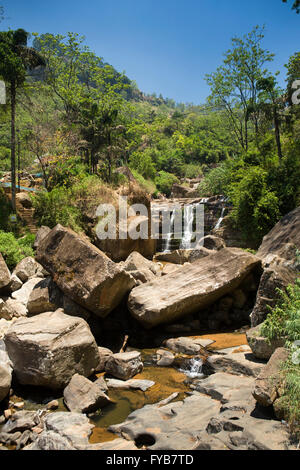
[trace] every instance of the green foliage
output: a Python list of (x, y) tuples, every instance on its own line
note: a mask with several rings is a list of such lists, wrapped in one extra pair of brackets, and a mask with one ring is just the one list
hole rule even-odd
[(155, 183), (151, 180), (148, 180), (146, 179), (135, 170), (133, 169), (131, 170), (134, 177), (138, 183), (148, 194), (152, 195), (156, 194), (157, 190)]
[(200, 183), (198, 187), (199, 194), (202, 196), (206, 196), (226, 194), (232, 177), (231, 165), (225, 162), (208, 172)]
[(13, 233), (9, 232), (4, 232), (0, 230), (0, 250), (10, 270), (14, 269), (15, 266), (24, 258), (30, 256), (34, 256), (34, 252), (32, 247), (34, 240), (34, 235), (27, 235), (23, 238), (17, 239)]
[(300, 336), (300, 278), (296, 280), (295, 285), (289, 285), (286, 292), (282, 291), (279, 291), (280, 295), (280, 300), (277, 305), (273, 308), (260, 328), (260, 333), (268, 339), (270, 340), (278, 338), (285, 337), (288, 343), (299, 340)]
[[(299, 363), (295, 364), (292, 358), (296, 351), (291, 350), (290, 356), (288, 360), (282, 364), (281, 379), (283, 386), (283, 393), (277, 401), (277, 406), (279, 407), (284, 418), (289, 424), (290, 429), (293, 434), (299, 438), (300, 438), (300, 409), (299, 405), (300, 401), (300, 368)], [(297, 353), (299, 356), (300, 349), (298, 345)]]
[(158, 191), (159, 191), (167, 196), (170, 196), (171, 190), (174, 183), (178, 183), (179, 182), (178, 178), (174, 175), (164, 171), (160, 171), (156, 177), (155, 179), (155, 183), (157, 187)]
[(194, 163), (187, 163), (189, 164), (185, 164), (184, 167), (183, 174), (184, 172), (184, 177), (194, 179), (192, 178), (197, 178), (201, 176), (202, 176), (203, 172), (202, 171), (202, 166), (198, 164)]
[(146, 179), (154, 179), (156, 172), (155, 164), (154, 163), (152, 154), (151, 149), (147, 149), (142, 152), (133, 152), (130, 157), (129, 163), (131, 168), (135, 170)]
[(50, 163), (48, 181), (49, 188), (50, 190), (56, 187), (63, 187), (68, 188), (75, 184), (76, 181), (81, 179), (87, 176), (87, 168), (82, 162), (80, 157), (76, 157), (64, 158), (54, 158), (52, 162)]

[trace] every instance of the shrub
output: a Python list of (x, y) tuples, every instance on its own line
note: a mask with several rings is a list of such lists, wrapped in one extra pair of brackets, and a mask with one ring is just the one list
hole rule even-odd
[(30, 234), (20, 239), (16, 239), (13, 233), (0, 231), (0, 250), (5, 260), (8, 267), (12, 270), (23, 258), (34, 255), (34, 252), (32, 246), (35, 236)]
[(196, 178), (202, 176), (202, 174), (203, 174), (201, 165), (190, 163), (191, 164), (186, 164), (184, 167), (184, 176), (187, 178)]
[(151, 154), (150, 149), (147, 149), (143, 152), (133, 152), (130, 158), (130, 168), (137, 171), (140, 175), (147, 179), (151, 179), (155, 177), (156, 171), (155, 165), (152, 158)]
[(171, 190), (174, 183), (178, 183), (179, 182), (178, 178), (174, 175), (170, 173), (168, 173), (164, 171), (160, 171), (156, 177), (155, 179), (155, 183), (157, 187), (158, 190), (167, 196), (170, 196)]
[(206, 196), (226, 194), (228, 189), (229, 184), (231, 180), (231, 167), (225, 162), (220, 165), (207, 173), (204, 179), (199, 183), (198, 189), (200, 196)]

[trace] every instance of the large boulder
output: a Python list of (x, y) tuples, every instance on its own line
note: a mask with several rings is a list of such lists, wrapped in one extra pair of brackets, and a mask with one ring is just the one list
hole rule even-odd
[(12, 379), (12, 372), (11, 363), (7, 354), (5, 345), (3, 341), (4, 340), (0, 340), (0, 402), (7, 396), (10, 390), (11, 383)]
[(276, 349), (281, 347), (285, 345), (286, 339), (284, 338), (277, 338), (269, 340), (263, 336), (260, 332), (262, 324), (256, 325), (258, 326), (253, 327), (246, 331), (246, 337), (249, 345), (253, 353), (256, 358), (261, 359), (268, 360), (272, 355)]
[(10, 283), (11, 279), (11, 274), (7, 266), (1, 253), (0, 254), (0, 289), (7, 287)]
[(206, 257), (195, 262), (190, 265), (183, 266), (181, 270), (165, 276), (160, 279), (139, 286), (133, 289), (129, 296), (128, 303), (129, 310), (134, 317), (148, 329), (162, 323), (172, 322), (178, 318), (194, 313), (211, 305), (225, 295), (235, 290), (252, 270), (260, 266), (260, 260), (255, 256), (240, 249), (224, 248)]
[(82, 238), (74, 232), (59, 225), (57, 225), (39, 244), (37, 252), (37, 259), (52, 275), (59, 288), (68, 296), (77, 303), (101, 317), (105, 317), (118, 305), (129, 290), (135, 285), (135, 281), (125, 270), (114, 263), (102, 252), (96, 247)]
[(142, 283), (149, 282), (155, 279), (155, 268), (156, 270), (155, 263), (145, 258), (139, 253), (135, 251), (131, 253), (123, 264), (124, 270), (128, 272), (133, 276), (135, 280), (139, 281)]
[(78, 374), (75, 374), (67, 386), (64, 390), (64, 399), (65, 403), (69, 410), (73, 412), (88, 413), (93, 412), (107, 405), (111, 402), (107, 395), (95, 384), (89, 380), (85, 377)]
[(13, 274), (17, 276), (23, 283), (28, 281), (30, 279), (35, 278), (39, 278), (37, 277), (43, 278), (45, 274), (45, 272), (42, 266), (38, 263), (36, 261), (33, 257), (26, 257), (18, 263), (13, 272)]
[(253, 394), (254, 397), (259, 404), (267, 407), (272, 405), (279, 396), (278, 388), (280, 387), (280, 369), (283, 362), (287, 360), (289, 353), (285, 348), (278, 348), (273, 354), (267, 364), (256, 379)]
[(55, 312), (48, 312), (30, 318), (18, 319), (11, 325), (4, 338), (8, 354), (12, 362), (14, 371), (18, 380), (21, 384), (47, 387), (53, 389), (61, 389), (66, 386), (74, 374), (78, 373), (87, 377), (91, 375), (97, 366), (99, 361), (98, 348), (87, 324), (83, 319), (66, 315), (59, 310)]
[(40, 242), (48, 235), (51, 230), (48, 226), (41, 226), (37, 232), (36, 235), (33, 247), (36, 249), (38, 248)]

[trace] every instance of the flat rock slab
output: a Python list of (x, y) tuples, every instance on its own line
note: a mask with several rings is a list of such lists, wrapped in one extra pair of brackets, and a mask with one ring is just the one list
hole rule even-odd
[(60, 289), (69, 297), (80, 305), (101, 317), (105, 317), (120, 303), (123, 298), (135, 284), (135, 280), (122, 268), (109, 259), (103, 252), (71, 230), (58, 225), (50, 231), (46, 237), (42, 239), (38, 246), (36, 258), (52, 276)]
[(202, 348), (208, 347), (210, 345), (214, 343), (214, 340), (206, 339), (195, 339), (187, 337), (180, 337), (176, 338), (172, 338), (164, 341), (163, 345), (167, 348), (177, 353), (181, 353), (189, 355), (198, 355)]
[(222, 297), (236, 289), (244, 279), (255, 267), (260, 266), (261, 262), (259, 258), (243, 250), (235, 248), (225, 248), (195, 262), (191, 265), (184, 266), (180, 271), (164, 276), (160, 279), (136, 287), (131, 291), (128, 301), (128, 307), (134, 318), (147, 328), (151, 328), (162, 323), (172, 322), (176, 319), (203, 309), (214, 303)]
[(145, 391), (152, 387), (156, 383), (153, 381), (146, 380), (132, 379), (125, 381), (120, 380), (116, 379), (109, 379), (108, 378), (107, 383), (108, 388), (127, 389), (136, 389), (140, 390)]
[(208, 357), (206, 362), (216, 371), (228, 372), (232, 374), (243, 375), (255, 377), (259, 375), (261, 371), (265, 366), (265, 362), (260, 361), (256, 359), (252, 353), (244, 353), (242, 352), (240, 353), (216, 354)]
[(208, 395), (217, 400), (219, 400), (223, 403), (242, 401), (246, 402), (251, 398), (251, 394), (254, 384), (255, 379), (251, 377), (239, 376), (230, 374), (223, 372), (218, 372), (205, 379), (195, 381), (190, 387), (202, 393)]
[(87, 323), (82, 319), (65, 315), (61, 310), (55, 312), (48, 312), (29, 318), (17, 319), (10, 327), (6, 334), (4, 339), (8, 354), (13, 365), (13, 369), (19, 382), (24, 385), (32, 385), (48, 387), (52, 389), (61, 389), (65, 387), (76, 372), (87, 377), (93, 373), (99, 362), (98, 348)]
[(136, 443), (148, 443), (147, 447), (151, 450), (185, 450), (192, 449), (197, 441), (197, 435), (201, 430), (205, 430), (211, 418), (219, 412), (220, 407), (220, 403), (207, 396), (191, 396), (182, 401), (168, 404), (164, 406), (148, 405), (130, 414), (125, 422), (118, 425), (109, 426), (109, 430), (119, 434), (121, 433)]

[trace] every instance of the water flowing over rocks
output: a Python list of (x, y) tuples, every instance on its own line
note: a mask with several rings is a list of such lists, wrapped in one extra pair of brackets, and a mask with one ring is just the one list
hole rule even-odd
[(59, 225), (57, 225), (39, 244), (37, 252), (37, 259), (52, 275), (55, 282), (62, 291), (73, 300), (100, 317), (104, 317), (110, 313), (121, 301), (128, 291), (135, 285), (135, 281), (127, 272), (112, 261), (108, 257), (92, 244), (83, 239), (74, 232)]
[(60, 389), (67, 385), (73, 375), (77, 373), (89, 377), (99, 363), (99, 355), (97, 346), (86, 322), (80, 318), (68, 316), (59, 311), (53, 312), (48, 312), (30, 318), (18, 319), (11, 325), (5, 336), (5, 343), (8, 354), (12, 362), (14, 371), (18, 380), (21, 384), (48, 387), (52, 389)]
[(165, 276), (161, 279), (144, 284), (133, 289), (129, 295), (128, 306), (130, 312), (145, 328), (150, 328), (159, 324), (169, 322), (181, 317), (198, 311), (211, 305), (225, 295), (235, 290), (252, 270), (260, 266), (260, 260), (253, 255), (242, 250), (224, 248), (209, 256), (184, 267), (179, 271)]

